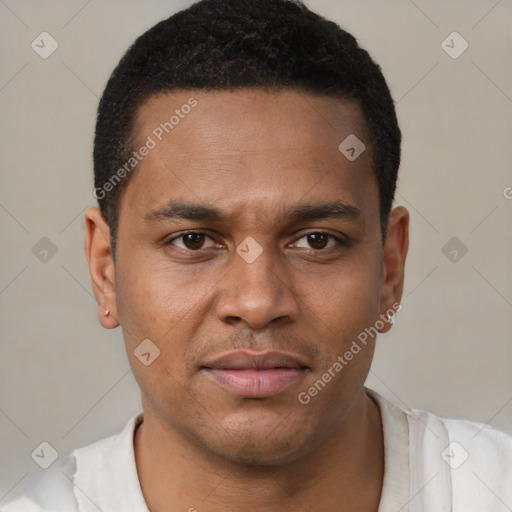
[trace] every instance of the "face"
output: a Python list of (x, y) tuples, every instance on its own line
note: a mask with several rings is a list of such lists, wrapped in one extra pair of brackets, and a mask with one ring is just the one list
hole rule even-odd
[[(166, 425), (185, 440), (227, 459), (260, 464), (276, 464), (296, 459), (337, 431), (362, 389), (371, 363), (375, 339), (370, 338), (339, 372), (335, 364), (353, 345), (353, 341), (400, 298), (406, 247), (406, 212), (402, 208), (392, 212), (386, 247), (382, 246), (377, 182), (373, 173), (371, 149), (360, 110), (355, 103), (288, 90), (271, 93), (248, 89), (237, 92), (183, 91), (155, 96), (142, 105), (137, 115), (135, 148), (151, 147), (141, 159), (121, 199), (115, 270), (108, 249), (108, 231), (97, 211), (88, 212), (88, 256), (98, 301), (112, 313), (101, 321), (107, 328), (120, 321), (131, 366), (142, 391), (145, 417)], [(353, 133), (367, 146), (358, 158), (349, 160), (337, 146)], [(317, 383), (329, 369), (331, 377), (323, 387)], [(146, 364), (134, 355), (143, 351)], [(164, 124), (175, 113), (171, 128)], [(317, 393), (307, 393), (316, 384)]]

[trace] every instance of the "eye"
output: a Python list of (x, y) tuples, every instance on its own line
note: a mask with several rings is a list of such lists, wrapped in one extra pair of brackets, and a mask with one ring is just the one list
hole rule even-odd
[[(346, 245), (342, 240), (328, 233), (322, 232), (311, 232), (301, 237), (298, 242), (294, 246), (303, 248), (311, 248), (315, 250), (319, 250), (328, 249), (337, 245), (341, 245), (342, 246)], [(299, 245), (299, 241), (305, 239), (305, 244), (309, 244), (309, 247), (306, 245)], [(334, 242), (330, 245), (328, 245), (330, 238)]]
[[(203, 233), (197, 232), (188, 232), (180, 235), (168, 241), (166, 245), (174, 245), (182, 249), (194, 251), (202, 249), (206, 239), (210, 239), (213, 244), (209, 247), (215, 247), (216, 245), (214, 241), (207, 235)], [(181, 244), (174, 242), (180, 240)]]
[[(193, 252), (210, 247), (216, 247), (217, 245), (213, 239), (204, 233), (200, 232), (186, 232), (169, 240), (166, 245), (173, 245), (181, 249), (188, 250)], [(323, 250), (335, 247), (337, 245), (345, 247), (346, 243), (334, 235), (324, 232), (312, 232), (304, 235), (294, 244), (297, 247), (322, 251)], [(211, 242), (209, 246), (204, 246), (207, 239)]]

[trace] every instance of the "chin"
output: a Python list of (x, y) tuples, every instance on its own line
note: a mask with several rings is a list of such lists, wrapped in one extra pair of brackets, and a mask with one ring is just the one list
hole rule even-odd
[(301, 446), (297, 446), (294, 440), (287, 438), (282, 440), (256, 437), (249, 439), (245, 437), (225, 444), (221, 443), (214, 443), (206, 447), (211, 453), (237, 464), (256, 467), (272, 466), (276, 466), (291, 462), (299, 458), (301, 450)]
[(272, 421), (264, 421), (261, 417), (257, 419), (251, 418), (244, 420), (230, 418), (230, 421), (223, 425), (226, 428), (209, 429), (208, 433), (204, 432), (196, 438), (204, 448), (211, 453), (235, 463), (252, 466), (274, 466), (291, 462), (301, 457), (313, 445), (314, 429), (304, 421), (280, 416)]

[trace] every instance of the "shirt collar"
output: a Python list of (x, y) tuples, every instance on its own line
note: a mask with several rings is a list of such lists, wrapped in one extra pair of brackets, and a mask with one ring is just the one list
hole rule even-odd
[(364, 388), (368, 395), (376, 402), (380, 411), (383, 431), (384, 445), (384, 475), (382, 492), (378, 512), (408, 512), (410, 497), (409, 458), (409, 430), (407, 418), (405, 411), (386, 400), (376, 392), (368, 388)]

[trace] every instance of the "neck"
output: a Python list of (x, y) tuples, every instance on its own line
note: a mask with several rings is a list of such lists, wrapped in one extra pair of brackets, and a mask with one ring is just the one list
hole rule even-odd
[(378, 511), (384, 471), (384, 451), (382, 426), (378, 406), (363, 390), (356, 400), (337, 431), (312, 452), (298, 460), (278, 466), (249, 466), (231, 462), (206, 454), (204, 449), (183, 441), (182, 437), (165, 428), (150, 415), (144, 414), (144, 421), (136, 431), (134, 442), (137, 469), (142, 490), (148, 507), (152, 512), (221, 510), (228, 512), (249, 509), (255, 512), (284, 512), (300, 510)]

